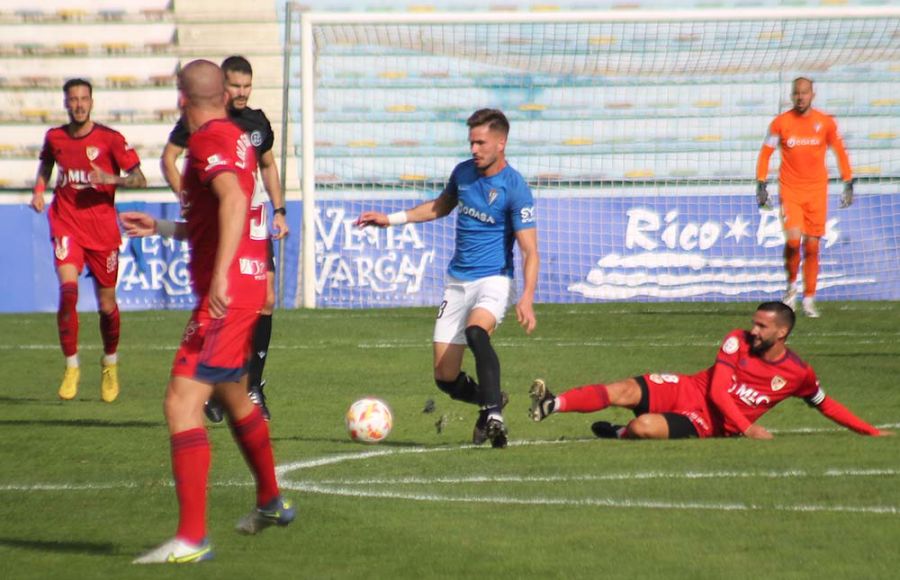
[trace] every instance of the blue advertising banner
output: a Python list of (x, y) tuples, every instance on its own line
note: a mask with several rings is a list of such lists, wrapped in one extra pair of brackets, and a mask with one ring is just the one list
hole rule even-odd
[[(536, 198), (541, 267), (537, 298), (538, 302), (651, 301), (753, 301), (778, 298), (784, 290), (783, 237), (777, 210), (758, 210), (752, 196), (714, 195), (569, 197), (543, 196)], [(316, 212), (316, 294), (318, 307), (352, 308), (438, 305), (441, 299), (445, 271), (453, 251), (455, 214), (434, 222), (383, 229), (356, 227), (355, 220), (363, 210), (395, 211), (415, 205), (415, 200), (331, 200), (321, 202)], [(900, 299), (900, 194), (862, 194), (848, 210), (831, 207), (821, 250), (818, 296), (820, 300)], [(0, 267), (7, 275), (0, 280), (0, 312), (55, 312), (58, 296), (46, 215), (36, 215), (26, 205), (0, 205), (0, 228), (6, 241), (0, 250)], [(190, 308), (194, 303), (187, 270), (189, 251), (185, 243), (153, 237), (137, 241), (122, 238), (118, 292), (121, 307), (128, 310)], [(296, 307), (301, 233), (300, 202), (288, 203), (291, 234), (284, 243), (284, 306)], [(138, 209), (172, 220), (179, 210), (175, 202), (121, 205), (119, 210)], [(96, 309), (91, 281), (81, 278), (79, 310)]]

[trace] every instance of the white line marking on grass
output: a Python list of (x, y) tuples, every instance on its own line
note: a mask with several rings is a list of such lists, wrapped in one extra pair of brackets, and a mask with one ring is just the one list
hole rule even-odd
[[(425, 502), (480, 503), (519, 505), (568, 506), (686, 510), (741, 511), (838, 512), (896, 515), (900, 514), (900, 506), (793, 505), (762, 505), (741, 503), (674, 502), (648, 499), (541, 497), (524, 498), (507, 496), (463, 495), (448, 495), (436, 493), (419, 493), (390, 490), (357, 489), (353, 486), (392, 485), (419, 485), (477, 483), (512, 483), (668, 479), (845, 477), (885, 476), (890, 477), (900, 475), (900, 470), (891, 468), (881, 469), (848, 469), (830, 468), (822, 472), (810, 472), (798, 470), (755, 472), (726, 471), (706, 472), (648, 472), (571, 476), (500, 476), (478, 475), (463, 477), (438, 477), (432, 478), (410, 477), (363, 479), (347, 479), (312, 481), (294, 481), (285, 477), (293, 472), (346, 462), (391, 456), (464, 450), (475, 446), (466, 445), (453, 447), (386, 449), (336, 455), (295, 462), (280, 466), (276, 469), (281, 487), (301, 492), (362, 498), (393, 499)], [(512, 446), (541, 445), (586, 442), (593, 440), (555, 441), (513, 441)]]

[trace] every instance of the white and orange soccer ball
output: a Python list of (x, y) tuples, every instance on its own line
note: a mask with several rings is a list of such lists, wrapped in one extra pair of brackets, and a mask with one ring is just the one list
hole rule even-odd
[(345, 414), (346, 427), (351, 438), (355, 441), (367, 443), (377, 443), (385, 439), (389, 434), (393, 426), (393, 418), (391, 410), (386, 403), (376, 398), (368, 397), (355, 401)]

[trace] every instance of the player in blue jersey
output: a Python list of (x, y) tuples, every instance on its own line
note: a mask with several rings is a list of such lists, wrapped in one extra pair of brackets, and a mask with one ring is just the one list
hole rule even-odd
[[(515, 299), (513, 245), (517, 242), (522, 258), (524, 277), (523, 293), (515, 304), (518, 323), (530, 334), (536, 325), (533, 303), (539, 268), (539, 258), (533, 196), (525, 180), (505, 159), (505, 148), (509, 131), (509, 122), (500, 110), (480, 109), (467, 120), (472, 159), (455, 166), (447, 185), (438, 197), (408, 210), (393, 213), (363, 212), (357, 220), (360, 227), (371, 225), (383, 227), (430, 221), (446, 216), (457, 208), (456, 243), (435, 325), (433, 343), (435, 380), (438, 387), (456, 400), (479, 405), (480, 411), (473, 433), (473, 443), (482, 444), (489, 439), (494, 448), (507, 446), (507, 430), (502, 417), (503, 397), (500, 388), (500, 364), (489, 337), (501, 322), (508, 307)], [(474, 355), (478, 382), (461, 370), (466, 344)]]

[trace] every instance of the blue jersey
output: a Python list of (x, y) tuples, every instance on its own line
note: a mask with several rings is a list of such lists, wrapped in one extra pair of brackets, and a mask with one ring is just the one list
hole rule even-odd
[(448, 271), (451, 276), (468, 281), (495, 275), (514, 276), (513, 247), (516, 231), (536, 227), (533, 195), (523, 177), (509, 165), (497, 174), (489, 177), (480, 175), (472, 159), (456, 165), (444, 192), (457, 198), (456, 246)]

